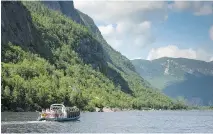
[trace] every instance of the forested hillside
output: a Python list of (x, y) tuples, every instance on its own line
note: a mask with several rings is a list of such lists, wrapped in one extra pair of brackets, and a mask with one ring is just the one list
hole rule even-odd
[(193, 105), (197, 105), (212, 106), (213, 104), (213, 65), (209, 62), (202, 61), (182, 58), (171, 58), (163, 57), (165, 58), (156, 59), (152, 61), (143, 60), (137, 59), (138, 60), (133, 60), (132, 62), (135, 66), (137, 71), (154, 86), (159, 88), (160, 89), (167, 95), (173, 98), (177, 98), (177, 97), (181, 96), (187, 100), (188, 104)]
[(139, 109), (143, 107), (173, 109), (186, 107), (181, 102), (174, 102), (166, 96), (150, 88), (148, 83), (143, 80), (135, 71), (131, 62), (119, 53), (115, 51), (105, 42), (100, 33), (98, 33), (101, 38), (95, 37), (96, 34), (92, 33), (85, 22), (89, 23), (85, 14), (78, 12), (83, 20), (75, 21), (58, 11), (54, 11), (49, 9), (39, 2), (10, 2), (2, 1), (2, 20), (2, 36), (2, 77), (1, 85), (2, 96), (2, 110), (15, 110), (19, 107), (25, 110), (38, 110), (44, 107), (49, 107), (50, 104), (63, 102), (67, 105), (77, 105), (80, 109), (93, 111), (95, 107), (101, 107), (106, 106), (124, 108), (135, 108)]

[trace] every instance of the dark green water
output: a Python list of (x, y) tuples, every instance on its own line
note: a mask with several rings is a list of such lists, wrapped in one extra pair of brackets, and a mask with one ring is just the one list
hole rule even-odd
[(6, 112), (2, 113), (1, 130), (2, 133), (32, 133), (30, 132), (39, 133), (84, 133), (82, 132), (97, 133), (130, 133), (138, 132), (143, 133), (159, 133), (157, 132), (166, 133), (175, 133), (179, 132), (184, 133), (190, 132), (191, 133), (213, 133), (213, 111), (132, 111), (130, 112), (126, 112), (104, 113), (81, 113), (80, 121), (70, 122), (61, 122), (63, 123), (55, 122), (42, 122), (36, 121), (39, 113), (32, 112), (20, 113)]

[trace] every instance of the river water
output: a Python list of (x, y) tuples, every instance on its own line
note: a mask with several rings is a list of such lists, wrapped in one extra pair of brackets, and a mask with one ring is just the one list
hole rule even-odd
[(213, 111), (129, 111), (127, 112), (121, 112), (103, 113), (91, 112), (81, 113), (81, 117), (79, 121), (67, 122), (58, 122), (36, 121), (39, 113), (31, 112), (22, 112), (18, 113), (12, 112), (2, 112), (1, 115), (2, 119), (1, 124), (1, 132), (4, 133), (48, 133), (87, 133), (85, 132), (94, 133), (148, 133), (159, 133), (157, 132), (166, 133), (213, 133)]

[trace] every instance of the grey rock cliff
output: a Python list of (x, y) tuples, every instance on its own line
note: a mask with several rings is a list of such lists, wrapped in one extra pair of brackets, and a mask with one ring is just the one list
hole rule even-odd
[[(2, 43), (5, 44), (9, 41), (13, 41), (11, 42), (15, 44), (20, 44), (24, 45), (28, 44), (32, 44), (34, 40), (33, 38), (34, 30), (30, 21), (31, 19), (28, 13), (23, 5), (18, 2), (1, 2), (1, 12), (2, 18), (1, 16), (2, 38)], [(23, 25), (24, 24), (26, 25)]]
[(65, 15), (71, 18), (73, 18), (71, 19), (77, 23), (85, 25), (84, 24), (82, 20), (81, 20), (80, 16), (77, 11), (74, 7), (73, 1), (42, 1), (43, 4), (50, 9), (62, 12)]
[(18, 1), (2, 1), (1, 4), (1, 23), (1, 32), (2, 34), (1, 39), (2, 37), (1, 43), (2, 49), (2, 53), (4, 56), (4, 51), (10, 41), (13, 44), (18, 45), (23, 48), (21, 49), (28, 50), (33, 52), (37, 52), (47, 58), (52, 54), (50, 50), (47, 46), (45, 46), (41, 39), (39, 30), (33, 25), (31, 15), (30, 13), (22, 3)]

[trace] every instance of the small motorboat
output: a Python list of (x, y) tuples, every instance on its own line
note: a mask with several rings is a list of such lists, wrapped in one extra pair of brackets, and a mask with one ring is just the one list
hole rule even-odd
[(50, 109), (42, 110), (41, 114), (40, 112), (40, 118), (39, 116), (38, 121), (44, 121), (42, 120), (51, 121), (74, 121), (79, 119), (80, 117), (80, 111), (76, 106), (72, 107), (66, 107), (62, 104), (52, 104), (50, 107)]

